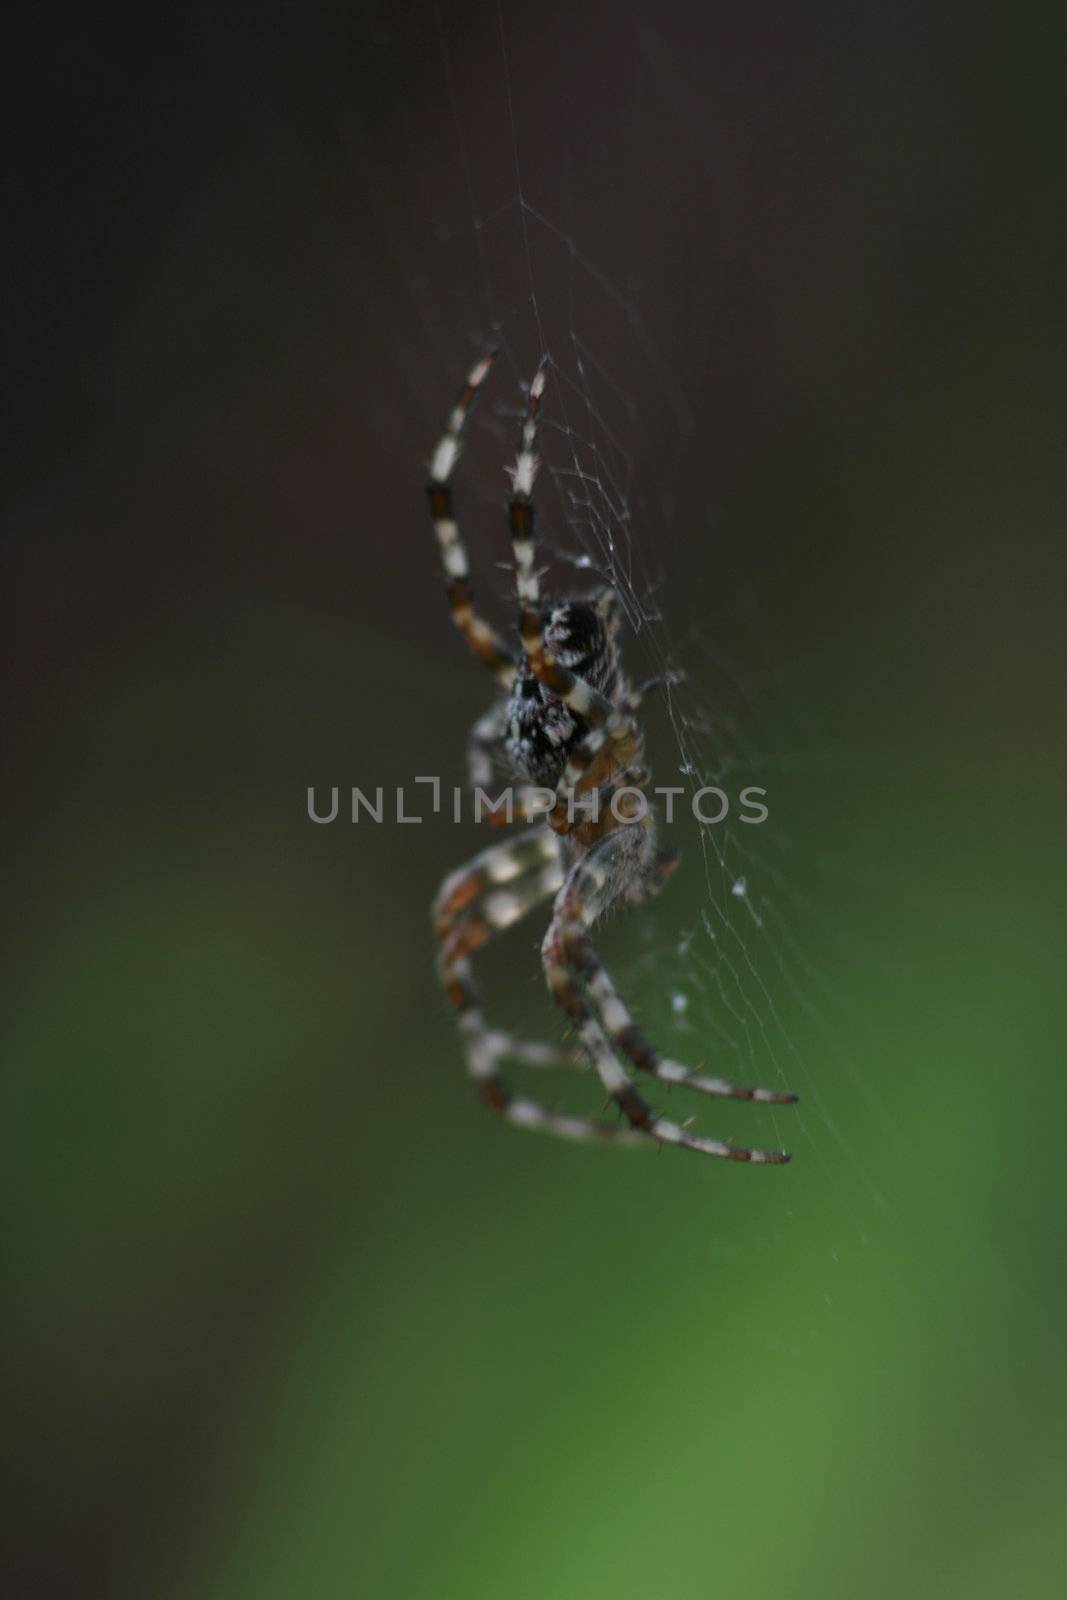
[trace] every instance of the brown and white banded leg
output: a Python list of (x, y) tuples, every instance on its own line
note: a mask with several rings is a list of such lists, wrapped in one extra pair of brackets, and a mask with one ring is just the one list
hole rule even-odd
[(507, 701), (502, 699), (497, 702), (475, 722), (468, 737), (467, 750), (468, 783), (472, 792), (479, 788), (487, 792), (494, 779), (494, 757), (502, 742), (506, 727)]
[(514, 887), (518, 880), (528, 879), (535, 871), (541, 874), (542, 899), (557, 890), (562, 882), (559, 847), (556, 838), (546, 829), (538, 828), (485, 849), (462, 866), (446, 876), (439, 888), (433, 907), (434, 925), (438, 939), (443, 940), (461, 918), (479, 903), (491, 890)]
[(679, 1125), (657, 1115), (637, 1091), (619, 1060), (620, 1055), (664, 1083), (681, 1085), (710, 1095), (780, 1104), (796, 1101), (793, 1094), (738, 1086), (718, 1078), (700, 1075), (677, 1063), (660, 1057), (640, 1034), (595, 951), (589, 931), (601, 913), (622, 898), (626, 884), (643, 875), (653, 859), (647, 830), (637, 823), (610, 833), (572, 869), (556, 901), (553, 918), (542, 948), (547, 980), (559, 1004), (575, 1023), (604, 1084), (633, 1126), (644, 1129), (652, 1138), (710, 1155), (738, 1161), (779, 1164), (790, 1160), (786, 1152), (743, 1148), (690, 1133)]
[(542, 823), (554, 813), (552, 791), (528, 785), (510, 785), (496, 807), (483, 806), (477, 819), (494, 827), (502, 827), (514, 824)]
[[(557, 832), (565, 832), (572, 822), (577, 803), (583, 797), (600, 788), (621, 769), (640, 757), (643, 743), (634, 718), (646, 694), (665, 680), (653, 678), (623, 698), (602, 723), (590, 727), (574, 748), (557, 784), (555, 801), (545, 820)], [(621, 784), (637, 786), (644, 775), (632, 769), (622, 771)]]
[(536, 566), (535, 510), (532, 492), (539, 464), (536, 452), (541, 401), (544, 393), (548, 357), (544, 357), (529, 388), (527, 405), (520, 430), (515, 466), (511, 469), (512, 497), (509, 506), (509, 520), (520, 611), (519, 622), (523, 651), (534, 675), (573, 710), (593, 724), (604, 722), (612, 710), (611, 702), (581, 678), (564, 667), (549, 653), (544, 640), (541, 610), (540, 580)]
[(500, 1031), (490, 1030), (478, 1006), (470, 969), (470, 957), (481, 945), (556, 892), (563, 878), (557, 845), (547, 830), (540, 829), (487, 849), (448, 876), (441, 885), (434, 906), (435, 931), (441, 948), (441, 973), (446, 992), (457, 1009), (468, 1050), (487, 1058), (515, 1054), (530, 1064), (543, 1065), (576, 1060), (573, 1052), (543, 1044), (528, 1045)]
[(445, 991), (457, 1012), (470, 1074), (477, 1084), (482, 1101), (516, 1124), (572, 1139), (607, 1138), (623, 1143), (636, 1142), (629, 1132), (614, 1125), (555, 1112), (531, 1099), (512, 1095), (497, 1069), (502, 1058), (513, 1058), (529, 1066), (588, 1065), (583, 1055), (565, 1048), (521, 1041), (509, 1034), (489, 1028), (481, 1010), (469, 966), (474, 951), (556, 893), (563, 879), (557, 842), (548, 829), (540, 830), (487, 850), (445, 880), (435, 903), (436, 929), (441, 942), (440, 971)]
[(463, 433), (471, 405), (492, 364), (495, 350), (480, 359), (470, 371), (459, 400), (453, 409), (431, 458), (427, 495), (448, 586), (448, 594), (453, 619), (474, 654), (492, 670), (502, 684), (509, 687), (515, 671), (514, 657), (505, 642), (491, 625), (475, 612), (469, 576), (469, 560), (454, 511), (451, 477), (461, 450)]

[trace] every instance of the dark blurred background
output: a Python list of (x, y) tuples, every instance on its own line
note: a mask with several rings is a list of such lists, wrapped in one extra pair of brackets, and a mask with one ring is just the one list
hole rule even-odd
[[(5, 1594), (24, 1596), (677, 1596), (1058, 1594), (1064, 1554), (1061, 836), (1062, 20), (1025, 5), (1003, 13), (952, 5), (463, 7), (428, 5), (87, 10), (23, 18), (8, 125), (4, 626), (8, 646), (3, 1107)], [(423, 464), (466, 365), (506, 311), (503, 407), (540, 349), (525, 273), (554, 344), (580, 327), (640, 409), (629, 435), (635, 544), (674, 637), (749, 675), (772, 794), (781, 926), (753, 942), (758, 1015), (792, 1047), (805, 1102), (796, 1124), (746, 1108), (693, 1108), (740, 1140), (792, 1143), (794, 1165), (774, 1171), (560, 1146), (500, 1127), (474, 1104), (434, 975), (427, 906), (439, 876), (479, 843), (472, 829), (312, 827), (305, 787), (462, 775), (461, 740), (486, 691), (449, 628), (422, 501)], [(705, 911), (709, 884), (693, 850), (653, 919), (606, 936), (636, 1006), (675, 1051), (709, 1058), (714, 994), (672, 1022), (668, 988), (700, 977), (675, 942)], [(498, 1016), (547, 1027), (532, 931), (488, 961)], [(469, 487), (471, 530), (492, 599), (508, 590), (485, 530), (506, 490), (503, 474)], [(479, 451), (492, 463), (512, 426), (488, 403)], [(690, 692), (714, 714), (720, 687), (697, 668)], [(608, 272), (616, 292), (574, 265), (571, 242)], [(520, 249), (518, 186), (539, 218)]]

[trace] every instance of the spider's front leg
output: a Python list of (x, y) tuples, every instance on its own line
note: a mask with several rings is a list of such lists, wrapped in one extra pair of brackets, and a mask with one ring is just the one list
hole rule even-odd
[(551, 924), (541, 949), (546, 976), (556, 1000), (575, 1024), (605, 1087), (632, 1125), (658, 1141), (675, 1144), (715, 1157), (758, 1163), (782, 1164), (790, 1159), (787, 1152), (748, 1149), (695, 1135), (655, 1113), (637, 1090), (619, 1061), (619, 1055), (661, 1081), (716, 1096), (778, 1104), (791, 1103), (798, 1098), (791, 1093), (739, 1086), (722, 1079), (701, 1075), (674, 1061), (661, 1058), (638, 1029), (596, 953), (588, 931), (603, 911), (625, 899), (633, 883), (641, 881), (654, 864), (648, 829), (639, 821), (613, 830), (575, 864), (557, 897)]
[(509, 685), (515, 666), (511, 651), (493, 627), (475, 610), (471, 585), (469, 561), (454, 508), (452, 475), (461, 452), (463, 437), (470, 409), (489, 371), (496, 352), (491, 350), (470, 371), (459, 399), (452, 411), (431, 458), (427, 496), (446, 579), (449, 602), (453, 620), (471, 650), (494, 674), (502, 684)]
[(509, 503), (509, 527), (516, 574), (516, 588), (519, 601), (519, 628), (524, 658), (536, 678), (575, 713), (594, 726), (604, 722), (612, 710), (611, 702), (591, 685), (554, 658), (545, 641), (539, 576), (536, 565), (537, 541), (533, 490), (539, 467), (537, 452), (541, 405), (544, 396), (548, 357), (543, 358), (531, 383), (519, 436), (515, 465), (510, 471), (513, 495)]

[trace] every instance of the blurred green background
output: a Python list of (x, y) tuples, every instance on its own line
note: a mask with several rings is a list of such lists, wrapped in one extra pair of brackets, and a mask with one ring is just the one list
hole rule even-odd
[[(960, 6), (701, 8), (464, 9), (183, 8), (132, 24), (106, 11), (26, 34), (12, 222), (5, 622), (10, 654), (3, 1103), (5, 1594), (238, 1600), (349, 1596), (1050, 1596), (1061, 1592), (1064, 1551), (1062, 785), (1061, 401), (1062, 28), (1024, 7), (994, 22)], [(634, 294), (664, 358), (630, 437), (670, 625), (754, 676), (783, 924), (753, 942), (767, 1028), (791, 1044), (800, 1115), (698, 1106), (701, 1125), (795, 1150), (782, 1171), (562, 1146), (505, 1129), (477, 1108), (435, 980), (427, 907), (440, 876), (480, 842), (472, 829), (312, 827), (306, 785), (391, 784), (434, 771), (460, 782), (462, 741), (486, 688), (450, 631), (421, 500), (423, 463), (455, 384), (519, 268), (515, 209), (479, 267), (472, 221), (514, 201), (516, 148), (526, 197), (565, 231), (562, 246), (528, 258), (552, 335), (567, 333), (571, 237)], [(669, 1049), (711, 1058), (709, 999), (672, 1018), (668, 991), (693, 975), (671, 952), (707, 904), (692, 839), (683, 869), (648, 919), (619, 920), (603, 943), (641, 1014)], [(532, 926), (483, 963), (497, 1020), (548, 1029)], [(464, 504), (490, 596), (507, 592), (489, 535), (506, 480), (483, 477)], [(580, 312), (595, 347), (625, 363), (642, 341), (595, 292)], [(529, 306), (510, 294), (509, 354), (536, 355)], [(663, 781), (674, 749), (662, 719), (652, 736)], [(720, 682), (691, 685), (714, 719)]]

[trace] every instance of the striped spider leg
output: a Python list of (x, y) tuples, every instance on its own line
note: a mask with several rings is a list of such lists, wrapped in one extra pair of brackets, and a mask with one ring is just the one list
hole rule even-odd
[(789, 1093), (739, 1086), (716, 1077), (704, 1076), (659, 1055), (640, 1033), (595, 950), (589, 931), (603, 912), (624, 902), (633, 883), (647, 880), (652, 853), (651, 830), (640, 821), (624, 824), (604, 836), (573, 866), (555, 901), (552, 920), (541, 951), (548, 984), (561, 1008), (573, 1020), (606, 1089), (633, 1127), (644, 1129), (654, 1139), (713, 1156), (746, 1162), (780, 1164), (790, 1160), (786, 1152), (743, 1148), (699, 1136), (656, 1114), (636, 1089), (618, 1058), (670, 1085), (677, 1084), (709, 1095), (777, 1104), (792, 1103), (797, 1097)]
[(461, 452), (464, 431), (471, 407), (497, 353), (493, 349), (480, 359), (470, 371), (459, 399), (451, 412), (431, 459), (427, 496), (446, 578), (449, 602), (453, 620), (475, 656), (485, 664), (505, 687), (511, 686), (516, 666), (514, 655), (493, 627), (474, 610), (469, 574), (469, 560), (455, 514), (451, 481), (453, 471)]
[(617, 1125), (558, 1113), (529, 1098), (514, 1096), (499, 1074), (499, 1062), (506, 1057), (530, 1066), (588, 1066), (583, 1053), (536, 1042), (521, 1041), (508, 1033), (490, 1028), (481, 1010), (470, 970), (470, 956), (496, 935), (551, 899), (564, 881), (556, 835), (543, 827), (491, 847), (444, 879), (435, 901), (434, 921), (440, 947), (439, 968), (442, 985), (457, 1014), (469, 1071), (485, 1104), (516, 1124), (573, 1139), (594, 1137), (624, 1143), (642, 1142), (640, 1137)]

